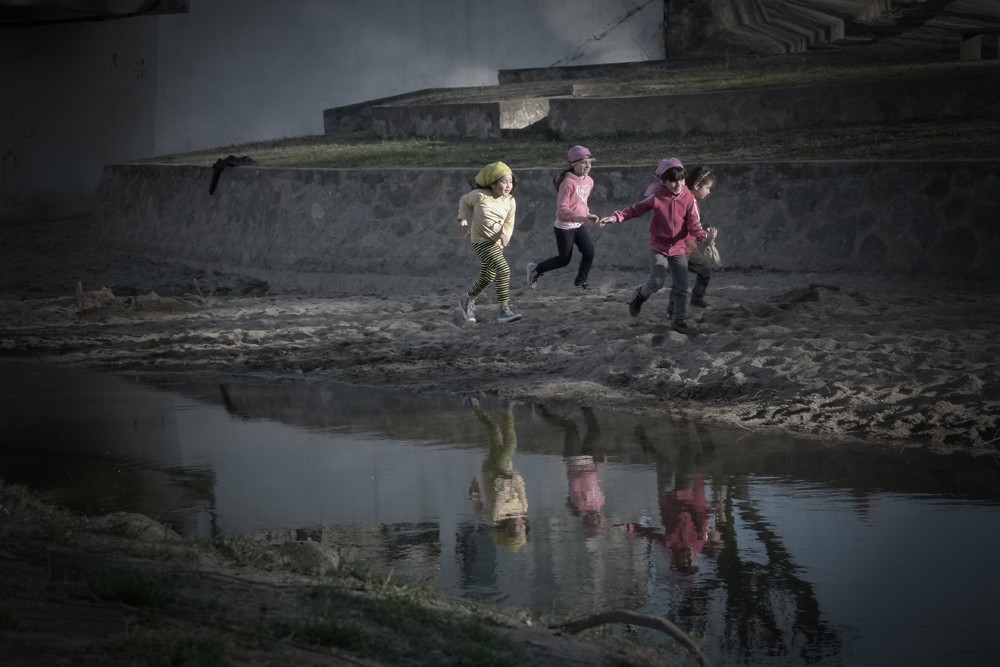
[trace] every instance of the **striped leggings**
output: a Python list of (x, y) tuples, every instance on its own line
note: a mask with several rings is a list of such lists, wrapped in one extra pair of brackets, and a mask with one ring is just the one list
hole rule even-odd
[(470, 300), (476, 299), (491, 283), (495, 282), (496, 297), (497, 303), (506, 303), (510, 297), (510, 268), (503, 254), (503, 246), (490, 240), (472, 245), (474, 250), (482, 261), (479, 275), (474, 285), (468, 293)]

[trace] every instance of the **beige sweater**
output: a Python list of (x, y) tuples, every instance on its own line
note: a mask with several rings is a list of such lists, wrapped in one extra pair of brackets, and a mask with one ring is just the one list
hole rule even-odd
[(507, 245), (513, 232), (515, 221), (516, 202), (512, 194), (495, 199), (488, 190), (476, 189), (466, 194), (459, 201), (458, 220), (466, 220), (470, 222), (471, 243), (475, 244), (490, 241)]

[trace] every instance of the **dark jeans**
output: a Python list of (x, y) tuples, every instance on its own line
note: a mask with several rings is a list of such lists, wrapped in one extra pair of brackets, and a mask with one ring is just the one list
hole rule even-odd
[(672, 283), (670, 297), (668, 304), (668, 314), (673, 321), (682, 322), (686, 321), (689, 290), (688, 285), (688, 255), (684, 254), (669, 256), (663, 255), (654, 251), (650, 251), (650, 272), (646, 283), (639, 288), (639, 293), (644, 299), (648, 299), (652, 294), (662, 289), (665, 284), (667, 274), (671, 276)]
[(694, 287), (691, 292), (691, 299), (696, 301), (703, 300), (710, 281), (713, 269), (709, 267), (700, 246), (689, 255), (688, 264), (688, 270), (696, 276)]
[(574, 229), (562, 229), (555, 226), (554, 231), (557, 245), (558, 255), (545, 260), (535, 268), (539, 276), (547, 272), (567, 266), (571, 260), (574, 244), (580, 250), (581, 259), (575, 283), (583, 283), (587, 282), (594, 255), (594, 245), (586, 225), (582, 226)]

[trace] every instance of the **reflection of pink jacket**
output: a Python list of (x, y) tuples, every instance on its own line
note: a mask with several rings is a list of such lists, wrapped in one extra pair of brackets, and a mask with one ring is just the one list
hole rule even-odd
[(653, 212), (650, 228), (649, 250), (667, 256), (690, 254), (691, 250), (686, 243), (688, 236), (692, 235), (700, 239), (708, 236), (701, 226), (699, 213), (694, 196), (686, 187), (677, 195), (658, 183), (656, 188), (647, 188), (648, 195), (641, 201), (623, 210), (613, 213), (617, 223), (623, 222)]
[(601, 488), (597, 472), (597, 466), (592, 456), (572, 456), (566, 459), (570, 502), (578, 512), (583, 512), (600, 510), (605, 502), (605, 497)]
[(701, 552), (708, 538), (708, 524), (709, 510), (702, 473), (694, 473), (692, 488), (672, 491), (664, 494), (660, 502), (661, 517), (666, 531), (666, 546), (672, 550), (680, 550), (690, 547), (696, 554)]

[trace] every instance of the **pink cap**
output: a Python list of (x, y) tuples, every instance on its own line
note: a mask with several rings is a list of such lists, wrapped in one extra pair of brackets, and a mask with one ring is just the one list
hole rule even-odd
[(580, 160), (592, 157), (591, 152), (584, 146), (580, 145), (576, 145), (569, 150), (567, 156), (567, 161), (571, 164)]
[(662, 179), (665, 173), (670, 169), (675, 167), (683, 169), (683, 165), (679, 159), (671, 157), (673, 158), (667, 158), (660, 161), (655, 171), (655, 175), (657, 179)]

